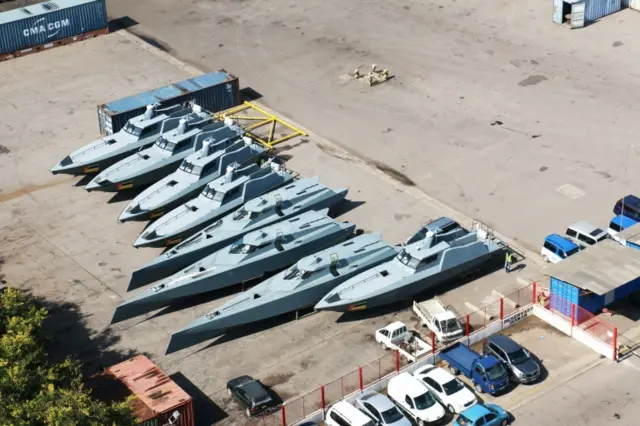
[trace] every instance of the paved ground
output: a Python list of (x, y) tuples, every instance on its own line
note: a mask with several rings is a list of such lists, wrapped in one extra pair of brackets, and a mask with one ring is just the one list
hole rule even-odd
[[(113, 308), (128, 296), (125, 290), (130, 272), (159, 253), (155, 250), (134, 250), (131, 244), (145, 224), (134, 223), (120, 224), (115, 220), (126, 204), (126, 197), (84, 192), (81, 179), (49, 175), (49, 167), (72, 150), (97, 136), (96, 104), (187, 77), (187, 72), (142, 49), (136, 43), (114, 34), (0, 64), (0, 70), (10, 84), (0, 84), (0, 104), (5, 117), (0, 129), (0, 274), (7, 283), (27, 289), (51, 302), (51, 330), (54, 335), (52, 351), (59, 354), (71, 352), (79, 355), (94, 370), (135, 352), (148, 353), (167, 373), (176, 375), (182, 385), (213, 400), (207, 419), (215, 420), (227, 416), (224, 424), (244, 424), (245, 420), (223, 391), (227, 379), (242, 374), (250, 374), (270, 385), (285, 399), (306, 393), (384, 355), (371, 338), (374, 330), (397, 318), (409, 323), (416, 320), (404, 306), (347, 318), (334, 313), (320, 313), (295, 321), (292, 316), (261, 325), (261, 329), (245, 329), (207, 348), (208, 344), (167, 356), (163, 355), (170, 334), (221, 303), (238, 288), (212, 295), (151, 317), (136, 319), (108, 328)], [(447, 213), (403, 190), (397, 179), (382, 178), (361, 165), (309, 137), (278, 148), (278, 155), (287, 160), (287, 166), (304, 176), (318, 175), (329, 185), (350, 187), (349, 201), (342, 209), (341, 219), (352, 221), (366, 231), (381, 230), (390, 242), (401, 242), (424, 221)], [(501, 270), (476, 282), (454, 284), (445, 295), (464, 314), (466, 300), (480, 307), (491, 288), (507, 293), (523, 284)], [(257, 349), (262, 357), (254, 357)]]
[[(629, 148), (639, 130), (637, 95), (640, 85), (640, 46), (635, 42), (640, 35), (640, 15), (628, 10), (603, 19), (584, 29), (574, 31), (552, 24), (549, 3), (500, 0), (491, 3), (405, 0), (397, 3), (370, 0), (301, 2), (293, 0), (262, 1), (160, 0), (148, 1), (107, 0), (111, 17), (129, 16), (141, 24), (132, 28), (169, 52), (207, 71), (225, 67), (266, 97), (268, 104), (361, 156), (393, 168), (429, 194), (471, 217), (478, 217), (537, 252), (545, 234), (564, 230), (568, 224), (581, 218), (603, 226), (609, 222), (613, 203), (623, 193), (637, 187), (640, 178), (629, 170), (638, 161), (638, 147)], [(391, 70), (394, 80), (373, 90), (342, 77), (358, 67), (364, 69), (374, 63)]]

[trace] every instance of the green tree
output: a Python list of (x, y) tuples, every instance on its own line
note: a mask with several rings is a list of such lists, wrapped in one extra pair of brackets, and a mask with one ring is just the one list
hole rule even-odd
[(90, 393), (84, 386), (80, 364), (70, 358), (58, 363), (50, 363), (44, 348), (44, 337), (42, 325), (47, 316), (47, 310), (38, 306), (33, 298), (16, 289), (9, 288), (0, 294), (0, 423), (4, 426), (103, 426), (111, 425), (122, 426), (134, 425), (138, 423), (131, 411), (132, 398), (120, 403), (107, 404), (92, 397)]

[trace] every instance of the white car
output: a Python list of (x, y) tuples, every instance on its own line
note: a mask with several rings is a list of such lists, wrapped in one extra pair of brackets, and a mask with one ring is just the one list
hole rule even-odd
[(443, 418), (446, 413), (443, 407), (438, 402), (423, 382), (408, 373), (404, 372), (394, 377), (388, 382), (387, 393), (390, 399), (411, 419), (419, 426), (425, 426), (437, 422)]
[(414, 377), (420, 379), (432, 393), (435, 397), (447, 410), (453, 414), (458, 414), (477, 403), (477, 398), (474, 393), (467, 388), (460, 380), (444, 369), (428, 364), (424, 367), (419, 369), (414, 373)]

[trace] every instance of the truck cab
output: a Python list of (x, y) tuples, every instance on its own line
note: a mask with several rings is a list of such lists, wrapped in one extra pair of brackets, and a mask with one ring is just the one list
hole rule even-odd
[(413, 362), (421, 356), (431, 351), (431, 346), (417, 336), (414, 332), (410, 331), (404, 323), (397, 321), (375, 331), (375, 336), (376, 342), (380, 344), (384, 350), (390, 349), (397, 350), (408, 362)]
[(420, 319), (423, 325), (428, 327), (435, 335), (438, 341), (445, 343), (450, 342), (459, 338), (464, 334), (463, 328), (461, 324), (458, 320), (459, 314), (450, 306), (445, 306), (437, 296), (431, 299), (420, 303), (416, 302), (413, 303), (413, 310)]
[(500, 361), (493, 356), (489, 355), (480, 355), (460, 342), (441, 351), (440, 357), (449, 364), (449, 368), (452, 374), (462, 373), (474, 382), (474, 388), (479, 394), (484, 392), (495, 395), (507, 389), (510, 385), (510, 381), (508, 373)]

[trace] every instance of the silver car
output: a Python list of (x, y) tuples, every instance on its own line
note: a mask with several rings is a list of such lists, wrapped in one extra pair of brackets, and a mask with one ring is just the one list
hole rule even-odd
[(412, 426), (411, 422), (403, 415), (392, 401), (384, 395), (374, 392), (367, 392), (357, 397), (355, 403), (356, 407), (358, 408), (373, 420), (375, 425), (386, 426)]

